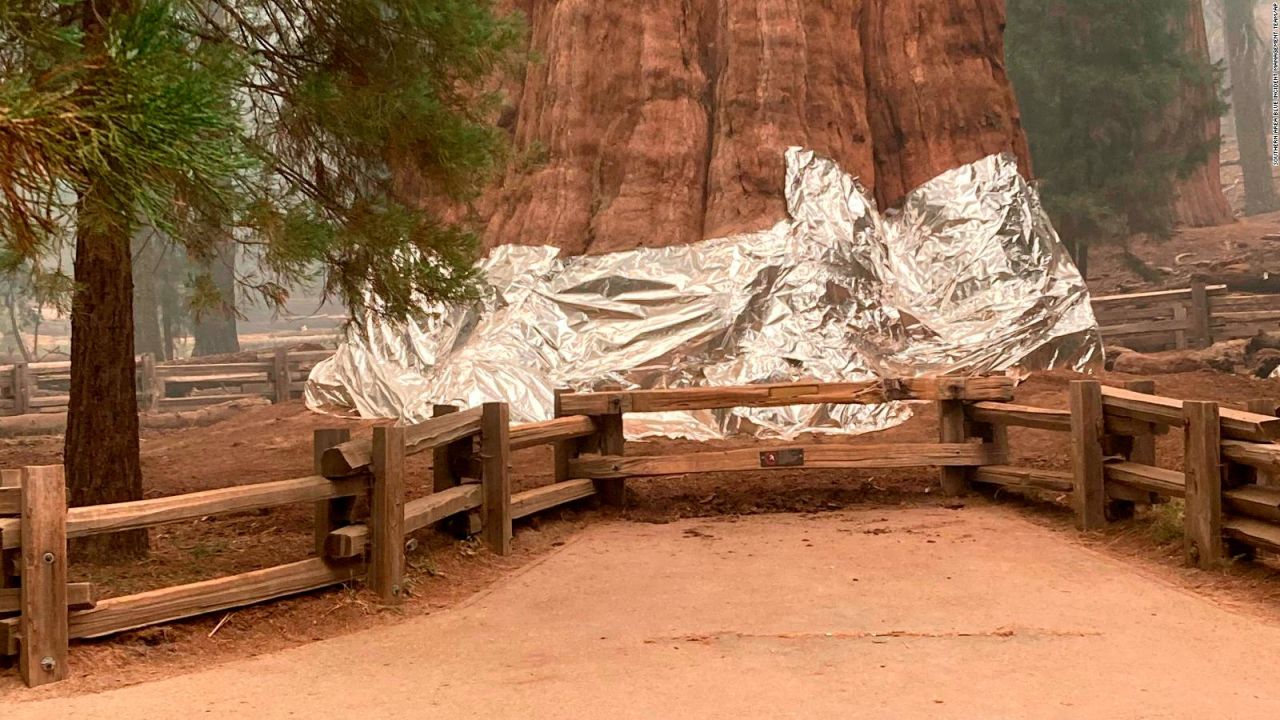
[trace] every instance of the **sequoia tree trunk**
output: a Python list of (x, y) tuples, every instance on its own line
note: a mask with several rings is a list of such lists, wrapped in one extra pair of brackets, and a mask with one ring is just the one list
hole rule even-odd
[[(1165, 137), (1167, 142), (1186, 147), (1193, 147), (1205, 143), (1210, 144), (1204, 163), (1196, 166), (1187, 177), (1178, 179), (1175, 184), (1175, 197), (1171, 209), (1175, 224), (1197, 227), (1220, 225), (1234, 222), (1234, 216), (1222, 188), (1218, 141), (1220, 137), (1220, 117), (1211, 113), (1208, 121), (1195, 120), (1203, 116), (1203, 108), (1207, 105), (1216, 105), (1217, 101), (1206, 88), (1188, 83), (1180, 96), (1172, 105), (1165, 120)], [(1185, 22), (1182, 27), (1187, 51), (1209, 63), (1209, 50), (1201, 0), (1183, 0), (1187, 9)]]
[(209, 262), (208, 270), (220, 295), (219, 307), (201, 309), (195, 318), (193, 331), (194, 341), (193, 356), (203, 356), (239, 352), (237, 319), (235, 307), (236, 282), (234, 272), (237, 246), (234, 241), (222, 241), (217, 247), (217, 253)]
[[(76, 218), (76, 247), (71, 315), (71, 360), (69, 402), (64, 447), (64, 462), (69, 505), (76, 506), (137, 500), (143, 499), (134, 357), (131, 221), (134, 211), (132, 200), (106, 178), (90, 178), (89, 188), (79, 199)], [(146, 554), (148, 541), (146, 529), (82, 538), (74, 548), (78, 555), (102, 560), (126, 561)], [(92, 52), (105, 52), (107, 21), (127, 4), (116, 0), (91, 0), (80, 4), (85, 47)]]
[(1264, 109), (1270, 103), (1269, 94), (1264, 88), (1263, 54), (1255, 28), (1254, 12), (1256, 0), (1224, 0), (1224, 30), (1230, 74), (1231, 93), (1230, 98), (1234, 114), (1237, 140), (1245, 194), (1245, 215), (1251, 215), (1273, 211), (1279, 207), (1272, 180), (1268, 138), (1270, 134)]
[(132, 243), (134, 294), (134, 351), (139, 354), (150, 353), (159, 360), (168, 359), (161, 330), (159, 295), (157, 289), (159, 272), (159, 249), (154, 230), (144, 227), (134, 233)]
[[(77, 220), (74, 274), (76, 283), (72, 301), (70, 394), (64, 452), (69, 504), (75, 506), (138, 500), (143, 498), (135, 378), (133, 322), (133, 289), (128, 215), (117, 212), (115, 201), (106, 201), (93, 189), (81, 199)], [(144, 555), (148, 547), (146, 530), (90, 537), (78, 542), (77, 554), (104, 560), (126, 560)]]
[(681, 244), (740, 231), (766, 228), (785, 217), (783, 151), (800, 144), (833, 158), (871, 189), (882, 207), (897, 204), (912, 187), (953, 167), (999, 152), (1014, 152), (1025, 172), (1030, 173), (1027, 145), (1003, 59), (1004, 0), (689, 0), (633, 5), (592, 0), (512, 0), (530, 21), (532, 50), (539, 58), (511, 88), (512, 106), (503, 114), (519, 152), (540, 162), (516, 163), (488, 198), (487, 244), (555, 244), (570, 254), (609, 252), (637, 247)]

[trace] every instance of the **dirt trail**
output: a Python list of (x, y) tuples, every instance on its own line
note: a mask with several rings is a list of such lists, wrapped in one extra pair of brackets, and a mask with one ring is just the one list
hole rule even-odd
[(614, 522), (590, 526), (563, 547), (452, 610), (170, 679), (108, 692), (6, 706), (5, 718), (230, 717), (355, 717), (647, 718), (676, 716), (714, 718), (1265, 717), (1280, 697), (1280, 625), (1231, 612), (1026, 520), (1016, 509), (979, 505), (957, 510), (917, 508), (680, 521), (662, 526)]

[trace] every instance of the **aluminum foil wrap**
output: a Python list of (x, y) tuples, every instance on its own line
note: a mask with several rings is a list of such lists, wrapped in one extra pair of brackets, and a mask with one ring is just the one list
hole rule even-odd
[[(336, 355), (313, 368), (305, 391), (309, 408), (420, 423), (437, 403), (467, 406), (494, 400), (508, 401), (513, 422), (551, 418), (554, 388), (590, 389), (613, 383), (634, 389), (799, 381), (843, 381), (936, 374), (1018, 373), (1056, 367), (1083, 368), (1101, 360), (1102, 348), (1086, 287), (1012, 156), (994, 155), (943, 174), (908, 194), (901, 210), (881, 214), (865, 189), (832, 161), (802, 148), (786, 152), (786, 197), (789, 217), (768, 230), (677, 246), (564, 258), (551, 246), (502, 246), (481, 263), (488, 282), (480, 302), (462, 308), (424, 307), (420, 317), (396, 325), (371, 317), (352, 325)], [(663, 435), (707, 439), (739, 434), (785, 438), (807, 431), (862, 432), (886, 428), (909, 418), (909, 407), (893, 403), (873, 406), (826, 405), (627, 415), (627, 436)]]

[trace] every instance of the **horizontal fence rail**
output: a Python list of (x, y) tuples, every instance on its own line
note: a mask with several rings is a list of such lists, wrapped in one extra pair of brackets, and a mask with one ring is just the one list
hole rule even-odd
[(1013, 395), (1013, 381), (1005, 376), (970, 378), (915, 378), (842, 383), (796, 383), (654, 390), (626, 390), (566, 394), (562, 399), (564, 414), (601, 415), (632, 412), (654, 412), (751, 407), (771, 407), (807, 404), (874, 404), (903, 400), (1010, 400)]
[(620, 457), (604, 456), (576, 460), (569, 463), (572, 475), (591, 478), (612, 478), (634, 476), (652, 476), (750, 470), (779, 470), (798, 467), (813, 469), (975, 466), (1003, 461), (1003, 457), (989, 445), (973, 443), (908, 443), (861, 445), (829, 444), (789, 446), (761, 450), (747, 449), (739, 450), (705, 451), (685, 455)]
[[(223, 363), (181, 362), (158, 363), (150, 353), (135, 358), (139, 409), (145, 411), (175, 412), (249, 398), (266, 398), (279, 403), (302, 395), (309, 372), (316, 363), (333, 355), (333, 350), (312, 351), (278, 348), (270, 353), (259, 353), (256, 361), (235, 361)], [(42, 413), (64, 413), (68, 410), (70, 361), (51, 361), (0, 366), (0, 417)]]
[[(68, 640), (97, 637), (362, 580), (386, 604), (398, 603), (403, 595), (406, 544), (412, 534), (434, 525), (459, 537), (478, 536), (496, 554), (510, 553), (514, 520), (591, 497), (604, 505), (623, 505), (628, 482), (650, 477), (726, 471), (936, 467), (944, 493), (955, 495), (980, 486), (1051, 494), (1071, 501), (1079, 527), (1091, 530), (1132, 513), (1135, 506), (1178, 497), (1186, 502), (1184, 531), (1187, 562), (1208, 568), (1228, 556), (1280, 550), (1280, 488), (1269, 483), (1280, 474), (1280, 422), (1274, 401), (1256, 401), (1241, 409), (1159, 396), (1150, 381), (1131, 381), (1117, 388), (1086, 379), (1070, 383), (1069, 410), (1012, 403), (1013, 384), (1004, 376), (839, 383), (804, 383), (716, 388), (555, 393), (555, 418), (542, 422), (512, 425), (503, 402), (465, 409), (437, 405), (432, 419), (408, 427), (376, 426), (369, 435), (352, 439), (350, 430), (316, 430), (314, 440), (315, 475), (129, 502), (66, 509), (61, 467), (0, 471), (0, 654), (16, 655), (25, 681), (32, 686), (65, 678)], [(105, 599), (88, 583), (67, 583), (67, 539), (294, 504), (309, 504), (315, 508), (315, 556), (234, 575)], [(660, 455), (628, 454), (622, 426), (625, 413), (788, 404), (881, 402), (888, 400), (933, 400), (938, 410), (938, 443), (805, 443)], [(1070, 469), (1012, 466), (1009, 428), (1066, 433), (1071, 438)], [(552, 447), (553, 481), (542, 486), (512, 491), (510, 472), (513, 452), (539, 446)], [(1182, 434), (1187, 456), (1183, 472), (1158, 466), (1154, 438), (1175, 428)], [(424, 494), (411, 498), (406, 457), (431, 451), (431, 474)], [(178, 378), (198, 377), (206, 369), (197, 368)]]
[(1206, 347), (1214, 342), (1249, 337), (1261, 332), (1280, 332), (1280, 294), (1259, 294), (1231, 293), (1226, 286), (1195, 284), (1190, 288), (1176, 290), (1093, 297), (1092, 304), (1103, 337), (1108, 343), (1146, 351)]

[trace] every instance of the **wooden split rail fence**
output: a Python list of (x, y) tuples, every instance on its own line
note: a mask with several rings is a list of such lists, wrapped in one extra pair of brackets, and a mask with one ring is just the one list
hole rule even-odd
[[(1063, 471), (999, 465), (976, 468), (968, 478), (975, 483), (1070, 493), (1079, 528), (1090, 530), (1131, 514), (1136, 503), (1149, 504), (1173, 497), (1184, 499), (1183, 526), (1187, 562), (1209, 568), (1229, 557), (1250, 556), (1259, 549), (1280, 553), (1280, 486), (1270, 480), (1280, 475), (1280, 421), (1275, 400), (1252, 400), (1244, 409), (1221, 407), (1217, 402), (1179, 400), (1155, 395), (1152, 381), (1132, 381), (1121, 387), (1107, 387), (1096, 381), (1083, 380), (1070, 384), (1070, 410), (1037, 408), (998, 402), (975, 403), (967, 409), (967, 431), (1007, 443), (1007, 427), (1018, 426), (1071, 434), (1071, 470)], [(1183, 434), (1183, 470), (1174, 470), (1157, 465), (1154, 437), (1175, 428)]]
[[(625, 456), (622, 421), (625, 412), (821, 403), (877, 403), (889, 400), (937, 400), (950, 403), (1011, 399), (1013, 383), (1005, 378), (946, 379), (852, 383), (767, 385), (749, 387), (558, 394), (554, 419), (511, 427), (505, 402), (467, 409), (437, 406), (434, 419), (409, 427), (379, 426), (367, 437), (351, 438), (348, 430), (317, 430), (314, 436), (315, 475), (305, 477), (108, 505), (67, 508), (61, 466), (36, 467), (4, 472), (0, 506), (0, 654), (17, 655), (25, 682), (34, 685), (65, 678), (68, 640), (95, 637), (277, 598), (362, 578), (384, 602), (395, 603), (403, 593), (406, 535), (440, 522), (461, 535), (477, 534), (497, 554), (509, 553), (514, 520), (593, 495), (605, 504), (621, 504), (626, 476), (785, 467), (855, 468), (930, 465), (960, 468), (1004, 461), (996, 445), (945, 440), (933, 444), (801, 445), (778, 450), (710, 452), (689, 456)], [(297, 503), (315, 504), (315, 556), (262, 570), (119, 597), (95, 600), (92, 586), (68, 583), (67, 542), (71, 539)], [(512, 451), (543, 444), (554, 446), (554, 480), (549, 485), (512, 493), (509, 471)], [(406, 497), (406, 457), (432, 452), (432, 492), (416, 499)]]
[(1217, 341), (1245, 338), (1259, 333), (1280, 331), (1280, 294), (1231, 293), (1224, 285), (1207, 286), (1196, 282), (1190, 288), (1119, 295), (1093, 297), (1091, 302), (1102, 336), (1107, 343), (1144, 351), (1207, 347)]
[[(1185, 497), (1188, 558), (1203, 566), (1254, 547), (1280, 552), (1280, 488), (1263, 482), (1280, 474), (1280, 419), (1259, 401), (1246, 411), (1155, 396), (1150, 382), (1114, 389), (1089, 380), (1071, 384), (1069, 411), (1012, 404), (1013, 382), (1005, 377), (975, 377), (574, 393), (557, 393), (554, 419), (511, 427), (505, 402), (464, 409), (438, 405), (433, 419), (410, 427), (378, 426), (366, 437), (352, 438), (348, 430), (317, 430), (313, 438), (315, 465), (312, 476), (108, 505), (67, 508), (61, 467), (32, 467), (0, 474), (0, 654), (17, 655), (24, 680), (32, 685), (59, 680), (66, 675), (68, 642), (204, 614), (361, 579), (386, 603), (397, 603), (403, 594), (406, 536), (436, 523), (461, 536), (478, 535), (495, 554), (509, 553), (515, 519), (588, 497), (620, 505), (628, 478), (751, 469), (938, 467), (945, 492), (959, 495), (974, 486), (993, 485), (1071, 494), (1080, 527), (1090, 530), (1160, 497)], [(67, 543), (69, 539), (297, 503), (315, 505), (315, 556), (246, 573), (114, 598), (96, 599), (91, 585), (68, 582)], [(633, 413), (824, 403), (869, 404), (896, 400), (935, 401), (939, 412), (938, 443), (819, 443), (661, 455), (627, 454), (623, 433), (623, 416)], [(1071, 470), (1062, 472), (1009, 465), (1010, 425), (1071, 433)], [(554, 478), (548, 485), (513, 493), (509, 473), (513, 451), (546, 443), (553, 446)], [(1156, 466), (1154, 436), (1174, 426), (1184, 430), (1187, 452), (1185, 473)], [(407, 497), (406, 457), (432, 452), (430, 493)]]
[[(253, 361), (214, 363), (157, 363), (151, 354), (140, 355), (136, 360), (139, 409), (146, 411), (181, 411), (244, 398), (265, 397), (277, 403), (301, 396), (308, 374), (315, 364), (333, 354), (332, 350), (298, 351), (279, 348), (272, 353), (261, 354)], [(70, 361), (51, 361), (0, 366), (0, 416), (13, 416), (34, 413), (61, 413), (67, 411)]]

